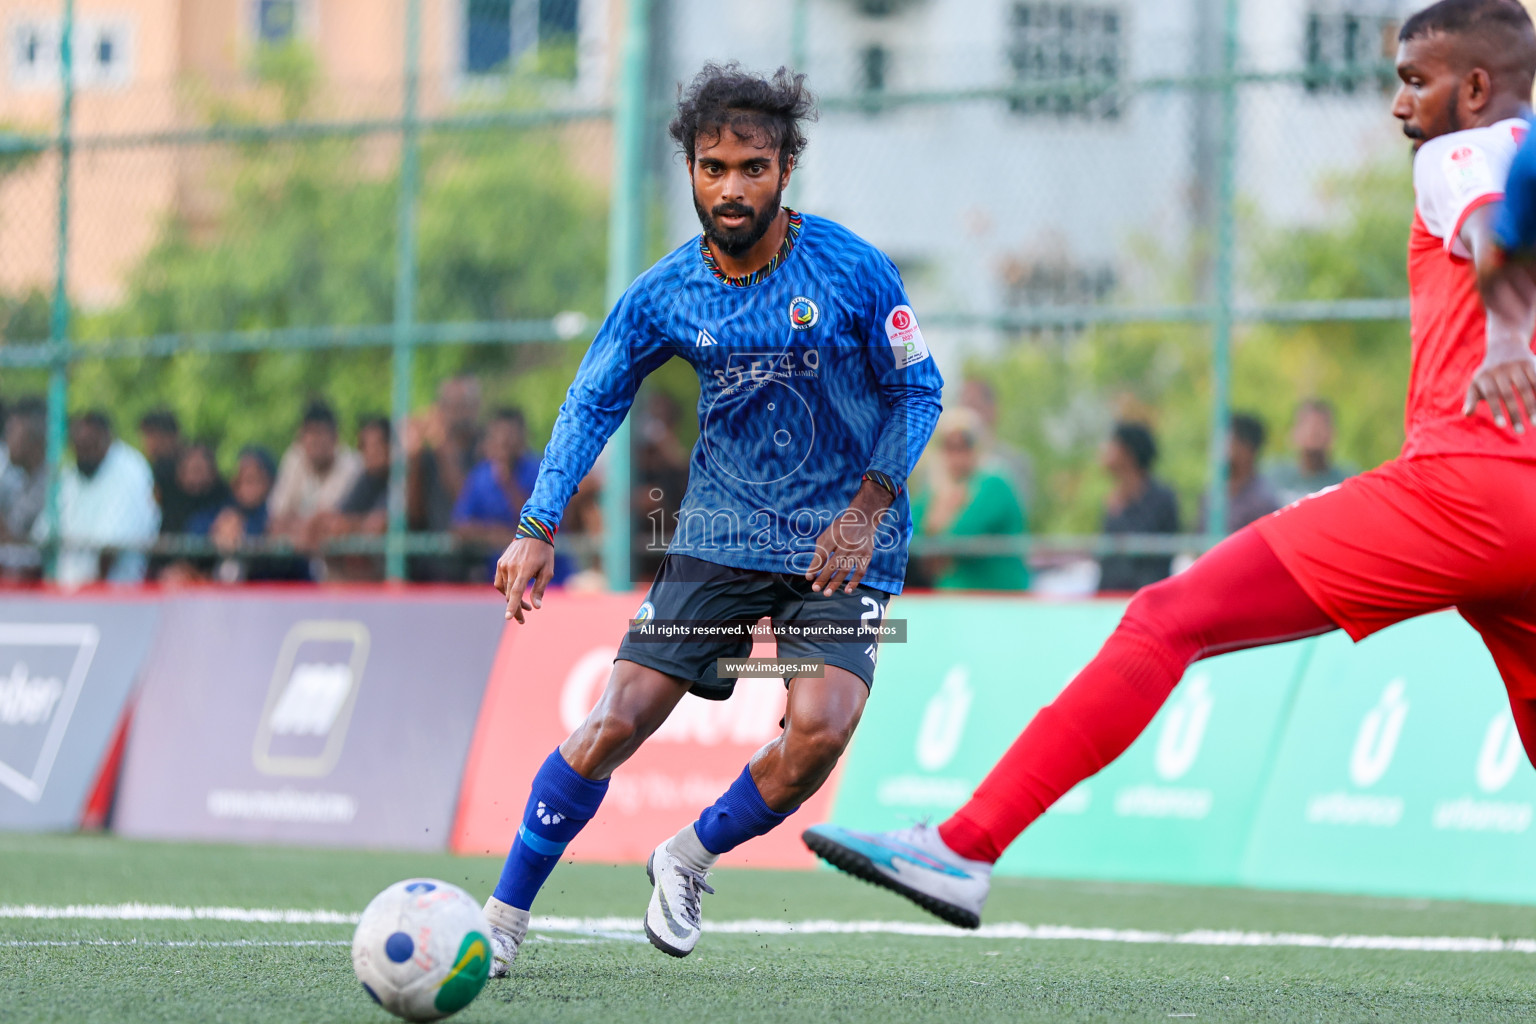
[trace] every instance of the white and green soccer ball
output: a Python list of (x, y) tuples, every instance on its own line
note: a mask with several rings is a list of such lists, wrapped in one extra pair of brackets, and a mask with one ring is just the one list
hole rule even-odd
[(388, 1012), (409, 1021), (434, 1021), (464, 1008), (477, 996), (487, 980), (491, 960), (490, 929), (479, 904), (459, 887), (436, 879), (418, 878), (398, 882), (377, 895), (365, 909), (354, 935), (351, 952), (355, 973), (369, 995)]

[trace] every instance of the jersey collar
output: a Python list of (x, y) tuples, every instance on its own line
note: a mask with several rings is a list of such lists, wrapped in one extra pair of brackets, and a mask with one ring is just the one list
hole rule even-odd
[(722, 271), (703, 233), (699, 237), (699, 248), (701, 257), (706, 267), (716, 279), (727, 285), (735, 287), (746, 287), (759, 283), (773, 273), (788, 257), (796, 245), (803, 226), (803, 219), (800, 213), (785, 206), (789, 221), (785, 238), (780, 247), (767, 264), (750, 274), (733, 278)]

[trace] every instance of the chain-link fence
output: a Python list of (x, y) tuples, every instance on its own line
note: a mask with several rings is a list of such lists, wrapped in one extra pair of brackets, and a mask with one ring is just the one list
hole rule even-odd
[[(63, 580), (136, 576), (142, 550), (151, 576), (477, 580), (510, 530), (456, 508), (485, 456), (506, 463), (485, 493), (519, 500), (518, 425), (497, 410), (520, 409), (530, 451), (541, 445), (596, 322), (640, 265), (698, 231), (686, 174), (662, 130), (674, 92), (708, 58), (805, 69), (822, 110), (785, 202), (845, 223), (896, 259), (947, 381), (946, 406), (974, 413), (944, 426), (983, 448), (970, 465), (936, 445), (911, 482), (922, 503), (914, 580), (952, 583), (972, 561), (1029, 559), (1047, 589), (1092, 588), (1095, 554), (1140, 553), (1143, 576), (1337, 467), (1366, 466), (1396, 451), (1406, 361), (1404, 248), (1412, 201), (1403, 146), (1390, 113), (1398, 2), (1346, 6), (1199, 0), (1158, 6), (1023, 0), (798, 0), (780, 5), (669, 0), (392, 0), (376, 7), (311, 0), (209, 0), (181, 11), (0, 0), (7, 91), (0, 91), (0, 399), (12, 407), (11, 507), (47, 494), (37, 518), (0, 514), (0, 571), (22, 578), (46, 565)], [(681, 497), (697, 383), (675, 363), (656, 375), (560, 531), (570, 573), (624, 583), (655, 565), (647, 524)], [(102, 440), (90, 437), (99, 410), (119, 443), (94, 471), (154, 480), (157, 518), (82, 502)], [(1002, 477), (1016, 510), (992, 521), (965, 514), (981, 476)], [(1150, 479), (1166, 483), (1175, 518), (1151, 516), (1142, 436), (1116, 422), (1145, 424), (1159, 451)], [(1263, 451), (1227, 455), (1232, 408), (1268, 425)], [(1331, 399), (1338, 443), (1325, 446), (1308, 414), (1288, 436), (1299, 402)], [(1253, 448), (1246, 418), (1235, 447)]]

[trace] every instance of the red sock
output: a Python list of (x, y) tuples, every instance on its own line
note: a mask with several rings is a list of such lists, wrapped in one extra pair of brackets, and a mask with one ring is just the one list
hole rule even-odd
[(1067, 791), (1117, 758), (1146, 728), (1192, 661), (1204, 656), (1326, 632), (1335, 627), (1292, 578), (1257, 532), (1250, 529), (1235, 534), (1201, 558), (1189, 571), (1141, 591), (1132, 602), (1120, 624), (1092, 662), (1048, 706), (1042, 708), (977, 789), (972, 799), (939, 827), (940, 837), (954, 852), (969, 859), (995, 862), (1018, 835)]

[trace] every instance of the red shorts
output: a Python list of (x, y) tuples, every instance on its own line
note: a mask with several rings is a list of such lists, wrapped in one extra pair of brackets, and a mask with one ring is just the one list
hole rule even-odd
[(1357, 641), (1392, 624), (1423, 613), (1454, 606), (1483, 637), (1513, 695), (1536, 699), (1536, 463), (1490, 457), (1451, 455), (1394, 461), (1298, 502), (1254, 524), (1290, 574), (1328, 616)]

